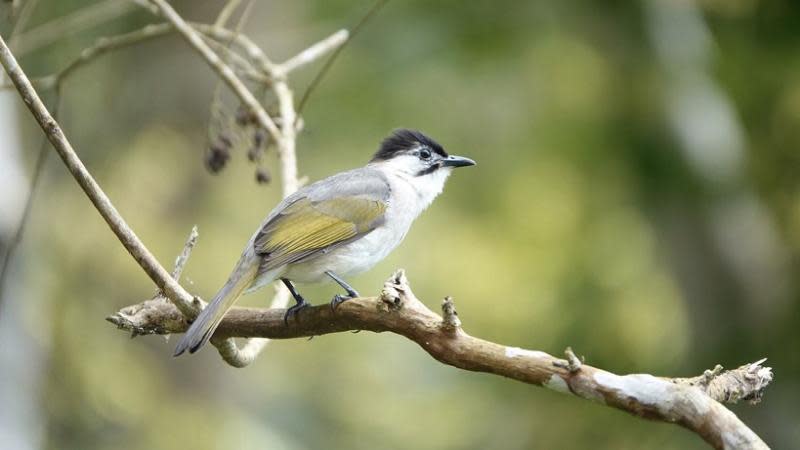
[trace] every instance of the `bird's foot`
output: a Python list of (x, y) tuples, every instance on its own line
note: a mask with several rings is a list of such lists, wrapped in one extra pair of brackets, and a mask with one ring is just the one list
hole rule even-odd
[(294, 305), (288, 308), (284, 316), (284, 322), (288, 327), (288, 321), (290, 317), (295, 316), (300, 310), (311, 306), (311, 304), (303, 299), (303, 300), (299, 301)]
[(332, 311), (336, 312), (335, 311), (340, 304), (346, 301), (360, 296), (358, 292), (354, 289), (341, 278), (331, 271), (326, 271), (325, 273), (344, 289), (348, 294), (344, 296), (338, 294), (333, 297), (330, 303)]
[(359, 296), (358, 292), (353, 291), (352, 293), (349, 293), (345, 296), (338, 294), (334, 295), (330, 303), (331, 310), (335, 312), (339, 305), (345, 301), (350, 300)]

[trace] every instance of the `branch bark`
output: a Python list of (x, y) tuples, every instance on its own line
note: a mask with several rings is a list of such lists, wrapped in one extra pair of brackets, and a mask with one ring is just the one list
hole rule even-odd
[[(720, 402), (733, 403), (741, 399), (758, 400), (772, 379), (771, 368), (761, 366), (763, 360), (726, 372), (716, 369), (694, 378), (665, 378), (644, 374), (619, 375), (581, 363), (569, 350), (566, 361), (543, 352), (502, 345), (471, 336), (463, 330), (451, 299), (444, 299), (442, 317), (429, 309), (413, 294), (402, 269), (387, 280), (379, 296), (353, 299), (341, 304), (334, 312), (327, 304), (303, 309), (286, 325), (283, 320), (284, 309), (233, 308), (224, 318), (215, 335), (220, 338), (241, 337), (264, 337), (274, 339), (301, 338), (354, 330), (395, 333), (415, 342), (438, 361), (461, 369), (494, 374), (568, 394), (622, 410), (643, 418), (677, 424), (692, 430), (717, 449), (768, 449), (764, 442)], [(124, 308), (106, 319), (120, 328), (139, 334), (167, 334), (184, 332), (189, 325), (173, 305), (165, 301), (151, 300)]]

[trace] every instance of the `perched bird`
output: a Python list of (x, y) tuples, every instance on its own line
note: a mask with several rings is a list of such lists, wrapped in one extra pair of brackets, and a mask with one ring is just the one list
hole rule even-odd
[(464, 157), (448, 155), (441, 145), (418, 131), (399, 129), (385, 139), (378, 150), (366, 166), (337, 174), (307, 186), (290, 195), (271, 211), (247, 244), (229, 279), (192, 324), (177, 346), (175, 357), (188, 350), (193, 353), (208, 341), (226, 313), (242, 293), (256, 290), (276, 280), (282, 280), (297, 302), (285, 313), (284, 322), (309, 304), (298, 292), (293, 283), (318, 283), (331, 278), (347, 292), (346, 296), (336, 295), (331, 302), (332, 309), (342, 302), (359, 295), (342, 277), (364, 272), (386, 257), (405, 237), (412, 223), (442, 191), (445, 183), (453, 168), (474, 165), (474, 161)]

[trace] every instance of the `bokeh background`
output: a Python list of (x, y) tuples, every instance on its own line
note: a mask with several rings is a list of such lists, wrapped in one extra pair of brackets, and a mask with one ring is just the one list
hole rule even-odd
[[(391, 1), (350, 44), (308, 104), (298, 150), (300, 172), (313, 180), (364, 163), (390, 129), (401, 126), (423, 129), (452, 152), (475, 158), (479, 166), (454, 173), (443, 195), (418, 221), (401, 247), (370, 272), (351, 281), (363, 294), (376, 293), (394, 268), (405, 267), (418, 296), (435, 309), (446, 294), (454, 296), (467, 332), (490, 340), (559, 354), (569, 344), (591, 364), (621, 373), (693, 376), (719, 363), (731, 368), (767, 356), (777, 376), (760, 406), (736, 405), (732, 409), (774, 448), (800, 448), (800, 287), (795, 280), (800, 250), (800, 9), (794, 0), (733, 0), (601, 2), (577, 1)], [(604, 407), (512, 381), (443, 366), (401, 336), (361, 333), (276, 342), (250, 368), (231, 369), (209, 348), (192, 357), (171, 358), (175, 339), (144, 337), (133, 340), (103, 320), (109, 313), (153, 295), (153, 285), (115, 239), (55, 155), (50, 155), (0, 305), (0, 449), (258, 449), (706, 448), (701, 439), (678, 427), (644, 421)], [(258, 185), (243, 148), (236, 150), (224, 171), (212, 176), (204, 167), (214, 75), (184, 42), (175, 34), (98, 58), (64, 83), (60, 115), (68, 137), (127, 220), (166, 266), (171, 265), (192, 225), (199, 225), (200, 241), (183, 275), (186, 287), (209, 298), (223, 282), (253, 229), (280, 198), (278, 183)], [(244, 30), (279, 61), (339, 28), (352, 26), (371, 5), (369, 1), (258, 1)], [(6, 249), (20, 215), (41, 136), (13, 91), (0, 92), (0, 253)], [(64, 66), (98, 37), (132, 30), (157, 20), (144, 11), (134, 11), (63, 37), (20, 58), (30, 75), (46, 75)], [(30, 22), (33, 27), (91, 4), (87, 0), (41, 0)], [(223, 2), (175, 1), (174, 6), (189, 19), (212, 21)], [(321, 63), (291, 79), (298, 98)], [(329, 286), (308, 288), (315, 303), (326, 302), (336, 290)], [(265, 305), (271, 290), (247, 296), (244, 304)], [(5, 4), (0, 29), (5, 38), (11, 26)], [(274, 153), (265, 166), (277, 174)]]

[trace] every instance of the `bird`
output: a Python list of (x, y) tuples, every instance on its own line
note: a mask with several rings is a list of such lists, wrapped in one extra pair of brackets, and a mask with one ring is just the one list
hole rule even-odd
[(176, 347), (174, 356), (195, 352), (208, 342), (224, 316), (242, 294), (251, 292), (278, 280), (287, 287), (296, 303), (285, 311), (284, 320), (286, 326), (291, 317), (310, 304), (297, 290), (295, 283), (320, 283), (332, 280), (342, 287), (347, 295), (335, 295), (329, 304), (335, 310), (342, 302), (360, 296), (343, 278), (367, 271), (383, 259), (403, 241), (413, 222), (439, 195), (453, 169), (476, 165), (472, 159), (448, 154), (441, 145), (421, 132), (408, 129), (396, 129), (385, 139), (365, 166), (336, 174), (303, 187), (280, 202), (266, 217), (251, 237), (229, 277), (208, 305), (200, 312)]

